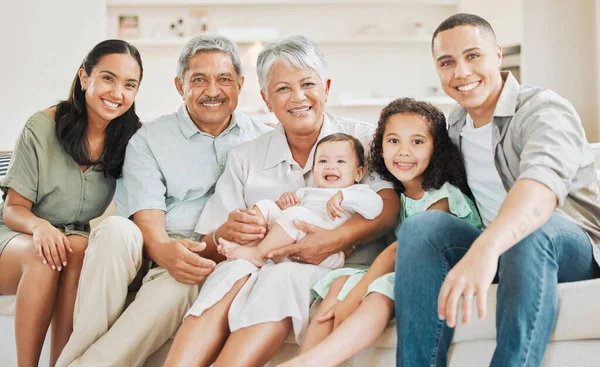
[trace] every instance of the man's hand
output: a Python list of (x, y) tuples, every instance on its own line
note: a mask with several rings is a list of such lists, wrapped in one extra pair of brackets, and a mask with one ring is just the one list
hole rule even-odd
[(342, 218), (343, 214), (348, 212), (340, 206), (343, 200), (343, 195), (341, 190), (340, 190), (326, 202), (326, 209), (329, 216), (333, 221), (337, 218)]
[(284, 192), (286, 193), (282, 194), (280, 198), (276, 203), (281, 210), (284, 210), (292, 206), (298, 205), (299, 201), (297, 195), (293, 192)]
[(237, 209), (230, 212), (227, 221), (216, 230), (217, 232), (216, 238), (220, 237), (233, 242), (244, 245), (264, 238), (264, 234), (266, 233), (266, 223), (256, 211), (252, 209)]
[(201, 283), (213, 271), (216, 264), (214, 261), (201, 257), (198, 253), (204, 250), (207, 245), (203, 242), (197, 242), (187, 239), (182, 239), (178, 240), (172, 240), (165, 243), (157, 244), (154, 249), (152, 257), (157, 264), (163, 267), (179, 282), (191, 285), (195, 285)]
[(466, 325), (470, 322), (472, 300), (476, 300), (479, 320), (485, 318), (486, 314), (487, 293), (496, 273), (498, 264), (499, 255), (489, 250), (489, 246), (484, 243), (480, 243), (481, 236), (473, 244), (464, 256), (451, 270), (447, 275), (439, 293), (438, 302), (438, 315), (441, 320), (446, 320), (448, 327), (455, 327), (457, 323), (458, 302), (462, 299), (462, 323)]
[(306, 233), (305, 237), (294, 244), (286, 246), (271, 252), (268, 256), (270, 258), (282, 256), (287, 256), (294, 261), (317, 265), (331, 255), (341, 250), (341, 239), (336, 236), (334, 231), (325, 229), (299, 220), (294, 220), (294, 224), (297, 228)]

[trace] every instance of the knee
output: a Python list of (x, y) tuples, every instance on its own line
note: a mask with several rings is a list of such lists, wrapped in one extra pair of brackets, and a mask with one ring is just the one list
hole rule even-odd
[(130, 220), (126, 218), (115, 216), (111, 216), (102, 221), (92, 232), (89, 239), (89, 251), (108, 253), (114, 254), (123, 252), (124, 251), (129, 253), (134, 252), (141, 252), (143, 245), (143, 237), (139, 228)]
[(49, 264), (49, 263), (44, 264), (42, 260), (39, 256), (35, 250), (33, 243), (32, 244), (32, 251), (28, 251), (27, 255), (24, 259), (23, 268), (23, 272), (38, 279), (40, 285), (49, 284), (53, 284), (57, 282), (60, 274), (59, 270), (53, 270)]
[(397, 233), (398, 241), (401, 238), (407, 238), (420, 237), (436, 232), (431, 230), (433, 228), (439, 228), (446, 225), (451, 214), (435, 210), (428, 210), (411, 216), (405, 219), (402, 223)]
[(179, 282), (173, 278), (171, 278), (162, 286), (160, 291), (163, 309), (167, 312), (174, 309), (177, 309), (183, 312), (187, 311), (188, 309), (197, 298), (199, 291), (199, 285), (190, 285)]

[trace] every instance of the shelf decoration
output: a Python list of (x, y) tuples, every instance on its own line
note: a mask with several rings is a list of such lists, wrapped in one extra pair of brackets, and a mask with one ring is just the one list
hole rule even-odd
[(118, 30), (118, 34), (121, 39), (127, 38), (135, 38), (139, 37), (139, 20), (137, 15), (120, 15), (119, 17)]

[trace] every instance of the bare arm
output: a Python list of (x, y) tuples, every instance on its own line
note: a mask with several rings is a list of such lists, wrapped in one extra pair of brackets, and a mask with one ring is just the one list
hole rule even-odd
[(36, 228), (49, 223), (45, 220), (37, 217), (31, 212), (32, 206), (32, 202), (27, 199), (11, 188), (9, 187), (6, 199), (3, 215), (3, 219), (8, 228), (14, 231), (28, 234), (32, 234)]
[(485, 230), (475, 243), (479, 246), (484, 245), (498, 257), (524, 238), (538, 229), (547, 222), (556, 208), (558, 203), (556, 195), (546, 186), (536, 181), (528, 179), (523, 179), (517, 181), (510, 190), (500, 209), (497, 217)]
[(341, 239), (340, 247), (335, 249), (332, 253), (342, 250), (352, 248), (353, 246), (362, 245), (374, 240), (391, 230), (397, 225), (397, 218), (400, 208), (400, 200), (397, 193), (392, 189), (384, 189), (376, 193), (383, 199), (383, 208), (381, 214), (372, 220), (366, 219), (360, 215), (355, 215), (341, 226), (332, 231)]
[[(448, 326), (452, 327), (456, 326), (456, 318), (458, 302), (462, 294), (473, 294), (476, 298), (479, 319), (485, 318), (486, 314), (487, 293), (497, 270), (498, 259), (504, 253), (524, 238), (538, 229), (551, 217), (558, 203), (558, 199), (554, 192), (544, 185), (536, 181), (528, 179), (520, 179), (513, 185), (499, 210), (498, 216), (476, 240), (466, 254), (448, 274), (441, 288), (438, 300), (438, 311), (440, 319), (446, 319)], [(462, 302), (462, 323), (469, 324), (471, 311), (470, 302)]]
[(8, 228), (18, 232), (32, 235), (34, 244), (39, 257), (44, 264), (48, 263), (49, 266), (60, 271), (68, 262), (68, 257), (67, 252), (73, 252), (66, 236), (46, 220), (45, 220), (34, 215), (31, 210), (32, 206), (32, 202), (27, 199), (12, 188), (9, 188), (6, 199), (3, 215), (3, 219)]

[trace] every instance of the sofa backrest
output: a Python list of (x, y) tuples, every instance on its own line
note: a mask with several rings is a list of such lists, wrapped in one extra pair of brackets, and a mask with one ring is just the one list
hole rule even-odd
[(594, 144), (590, 144), (590, 148), (594, 154), (595, 158), (595, 165), (598, 170), (600, 170), (600, 143), (592, 143)]

